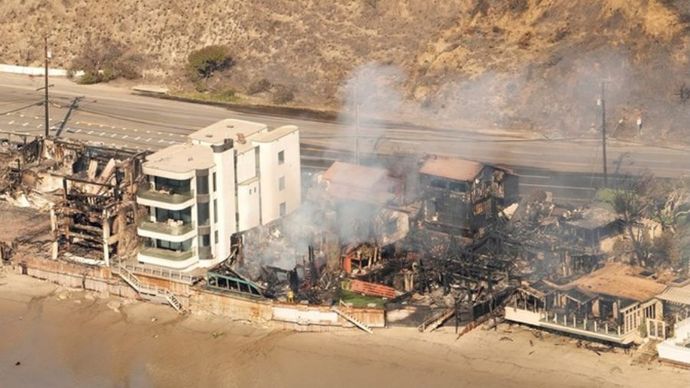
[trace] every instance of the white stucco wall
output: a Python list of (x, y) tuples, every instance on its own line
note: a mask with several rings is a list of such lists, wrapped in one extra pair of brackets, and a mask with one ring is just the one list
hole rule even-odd
[(256, 179), (247, 184), (238, 185), (238, 199), (239, 223), (239, 231), (244, 231), (260, 225), (260, 204), (259, 181), (260, 180)]
[[(301, 200), (301, 186), (299, 140), (299, 132), (295, 131), (272, 142), (260, 143), (260, 161), (261, 203), (262, 223), (266, 224), (280, 217), (280, 204), (285, 202), (287, 215), (299, 207)], [(279, 190), (279, 177), (285, 177), (285, 190)], [(284, 151), (284, 163), (279, 164), (278, 155), (280, 151)]]

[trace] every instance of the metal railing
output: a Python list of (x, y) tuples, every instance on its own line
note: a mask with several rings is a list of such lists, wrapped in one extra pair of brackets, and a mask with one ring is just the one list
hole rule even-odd
[(140, 247), (139, 252), (144, 255), (167, 260), (180, 261), (186, 260), (194, 256), (196, 248), (192, 247), (190, 251), (176, 251), (165, 249), (150, 247)]
[(173, 293), (166, 289), (147, 285), (140, 282), (140, 280), (131, 272), (120, 263), (116, 263), (112, 268), (112, 271), (119, 276), (135, 290), (138, 294), (153, 296), (159, 296), (165, 298), (168, 303), (178, 312), (183, 312), (184, 310), (182, 303), (177, 299)]
[(137, 192), (137, 196), (146, 199), (160, 202), (164, 202), (174, 204), (178, 204), (183, 203), (190, 200), (194, 197), (194, 191), (185, 192), (179, 193), (171, 193), (163, 191), (143, 188)]
[(580, 318), (579, 320), (576, 315), (552, 312), (546, 312), (541, 311), (543, 317), (542, 322), (578, 329), (594, 333), (617, 337), (623, 337), (628, 333), (621, 329), (621, 326), (614, 323), (604, 322), (594, 319)]
[(163, 234), (172, 235), (176, 236), (183, 235), (190, 232), (194, 229), (194, 223), (187, 223), (177, 224), (165, 222), (156, 222), (144, 220), (145, 221), (140, 222), (139, 227), (144, 230)]
[(191, 285), (200, 279), (199, 278), (174, 270), (152, 266), (136, 264), (124, 263), (120, 265), (134, 274), (140, 274), (148, 276), (156, 277), (174, 281)]

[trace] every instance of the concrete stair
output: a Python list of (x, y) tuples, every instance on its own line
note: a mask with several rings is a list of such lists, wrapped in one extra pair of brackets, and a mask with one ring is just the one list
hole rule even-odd
[(182, 304), (174, 294), (168, 290), (147, 285), (142, 283), (132, 272), (127, 269), (120, 263), (114, 263), (110, 270), (121, 278), (144, 298), (148, 300), (151, 300), (155, 298), (161, 298), (174, 308), (179, 313), (184, 313), (184, 308)]

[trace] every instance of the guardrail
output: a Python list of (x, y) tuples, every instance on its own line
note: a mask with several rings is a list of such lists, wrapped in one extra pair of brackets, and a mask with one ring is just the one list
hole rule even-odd
[(126, 263), (120, 265), (131, 272), (148, 276), (157, 277), (191, 285), (201, 279), (187, 274), (184, 274), (179, 271), (143, 265), (137, 265)]

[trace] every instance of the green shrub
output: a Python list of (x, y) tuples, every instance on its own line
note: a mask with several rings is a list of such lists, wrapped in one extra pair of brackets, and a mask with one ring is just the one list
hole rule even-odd
[(192, 52), (188, 55), (187, 68), (189, 75), (192, 80), (207, 79), (216, 71), (229, 69), (234, 63), (234, 62), (229, 52), (229, 48), (221, 45), (211, 45)]

